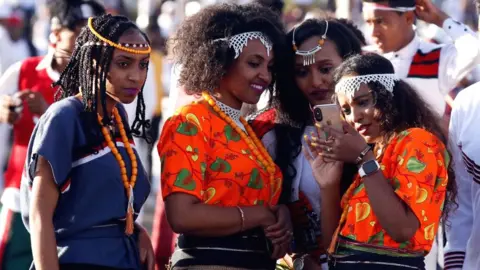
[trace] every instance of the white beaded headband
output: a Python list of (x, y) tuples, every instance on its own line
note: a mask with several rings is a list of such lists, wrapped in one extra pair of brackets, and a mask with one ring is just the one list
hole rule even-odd
[(247, 46), (249, 40), (257, 39), (260, 40), (265, 47), (267, 51), (267, 55), (269, 56), (273, 46), (268, 36), (263, 33), (258, 31), (252, 32), (247, 32), (234, 35), (228, 38), (222, 38), (214, 40), (214, 42), (221, 41), (226, 41), (229, 43), (229, 47), (233, 48), (235, 52), (234, 60), (238, 58), (243, 50), (243, 48)]
[(311, 65), (315, 63), (315, 53), (321, 50), (324, 44), (327, 37), (327, 33), (329, 25), (327, 20), (325, 20), (326, 25), (325, 32), (321, 37), (317, 45), (313, 48), (307, 51), (298, 50), (298, 49), (295, 42), (295, 33), (297, 29), (301, 26), (301, 24), (293, 29), (292, 44), (293, 49), (295, 52), (295, 54), (303, 57), (303, 65), (306, 66)]
[(393, 95), (393, 89), (395, 85), (395, 81), (400, 81), (395, 74), (368, 74), (370, 75), (365, 75), (350, 77), (343, 78), (336, 84), (335, 89), (335, 93), (342, 93), (348, 96), (353, 97), (354, 93), (359, 90), (362, 83), (366, 84), (372, 82), (377, 82), (383, 85), (385, 89)]
[(375, 10), (392, 11), (405, 12), (412, 11), (416, 10), (416, 7), (392, 7), (375, 3), (365, 2), (363, 4), (363, 10)]

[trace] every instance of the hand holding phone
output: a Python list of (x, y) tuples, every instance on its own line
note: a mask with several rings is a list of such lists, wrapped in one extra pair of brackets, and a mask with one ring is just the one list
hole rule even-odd
[[(343, 122), (342, 117), (339, 106), (336, 104), (324, 104), (322, 105), (315, 105), (313, 108), (313, 115), (316, 123), (320, 124), (322, 126), (329, 126), (334, 129), (339, 131), (343, 131)], [(329, 137), (329, 134), (324, 133), (322, 134), (318, 134), (319, 137), (325, 140)]]

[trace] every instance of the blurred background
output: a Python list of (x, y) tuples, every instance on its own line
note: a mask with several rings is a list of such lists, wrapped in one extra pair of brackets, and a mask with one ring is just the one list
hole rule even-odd
[[(170, 94), (172, 88), (176, 85), (175, 80), (172, 76), (172, 64), (169, 59), (165, 44), (166, 39), (174, 33), (176, 28), (183, 19), (194, 14), (206, 6), (221, 2), (229, 2), (246, 3), (252, 0), (225, 1), (209, 0), (106, 0), (97, 2), (103, 3), (109, 13), (125, 15), (137, 23), (150, 37), (154, 51), (151, 61), (151, 69), (155, 87), (149, 89), (151, 98), (148, 105), (151, 119), (154, 119), (156, 124), (152, 130), (153, 136), (157, 137), (160, 130), (162, 121), (172, 113), (172, 109), (175, 105)], [(0, 46), (0, 77), (8, 66), (27, 57), (46, 54), (49, 44), (49, 32), (50, 28), (49, 11), (46, 6), (49, 0), (0, 0), (0, 43), (11, 42), (11, 47)], [(361, 0), (254, 0), (281, 10), (282, 17), (287, 29), (307, 18), (328, 15), (351, 19), (359, 28), (363, 29)], [(154, 189), (143, 213), (142, 222), (147, 228), (151, 228), (159, 183), (160, 167), (155, 145), (144, 145), (143, 163), (148, 165)], [(470, 25), (472, 29), (478, 29), (478, 24), (474, 1), (468, 0), (433, 0), (435, 4), (440, 7), (454, 19)], [(431, 41), (440, 43), (448, 42), (448, 38), (442, 30), (435, 26), (417, 22), (417, 29), (420, 36)], [(458, 84), (458, 91), (480, 79), (478, 68)], [(5, 168), (10, 149), (10, 144), (0, 144), (0, 168)], [(0, 178), (2, 182), (3, 172)], [(0, 181), (0, 187), (4, 186)]]

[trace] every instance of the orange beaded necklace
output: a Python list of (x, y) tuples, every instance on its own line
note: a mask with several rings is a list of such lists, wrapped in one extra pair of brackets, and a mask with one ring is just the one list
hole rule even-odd
[(121, 155), (116, 147), (108, 130), (102, 123), (102, 119), (100, 115), (97, 115), (98, 121), (100, 123), (102, 132), (105, 139), (108, 145), (120, 166), (121, 175), (123, 184), (126, 190), (128, 200), (126, 220), (126, 226), (125, 233), (128, 235), (132, 235), (134, 226), (133, 217), (134, 212), (133, 205), (133, 189), (135, 185), (137, 179), (138, 167), (136, 156), (131, 146), (125, 130), (123, 124), (122, 119), (116, 107), (113, 107), (113, 114), (114, 118), (119, 130), (125, 148), (131, 160), (132, 168), (131, 177), (129, 181), (127, 173), (126, 165)]
[(215, 101), (207, 92), (203, 92), (202, 95), (203, 97), (218, 115), (228, 123), (241, 137), (247, 144), (256, 157), (263, 167), (265, 167), (270, 177), (270, 183), (273, 183), (275, 175), (276, 170), (276, 166), (274, 162), (268, 152), (265, 148), (263, 144), (258, 138), (246, 120), (242, 117), (240, 117), (240, 121), (244, 126), (246, 130), (246, 133), (226, 114), (219, 108)]

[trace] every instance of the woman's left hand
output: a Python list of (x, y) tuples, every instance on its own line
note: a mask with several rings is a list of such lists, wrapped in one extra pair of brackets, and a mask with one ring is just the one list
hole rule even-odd
[(144, 269), (153, 270), (155, 269), (155, 265), (154, 252), (151, 240), (147, 232), (143, 227), (139, 226), (138, 244), (140, 257), (140, 261), (144, 268)]
[(274, 248), (273, 252), (272, 257), (279, 258), (283, 257), (288, 251), (293, 238), (293, 227), (291, 221), (290, 213), (288, 209), (285, 205), (279, 205), (271, 207), (271, 209), (275, 214), (277, 221), (276, 223), (264, 229), (266, 237), (272, 241)]
[(365, 139), (350, 125), (344, 121), (343, 126), (343, 132), (334, 129), (329, 126), (321, 127), (321, 130), (329, 134), (329, 138), (326, 140), (321, 140), (317, 141), (318, 146), (321, 150), (321, 155), (329, 159), (351, 163), (355, 163), (357, 159), (361, 153), (367, 146)]

